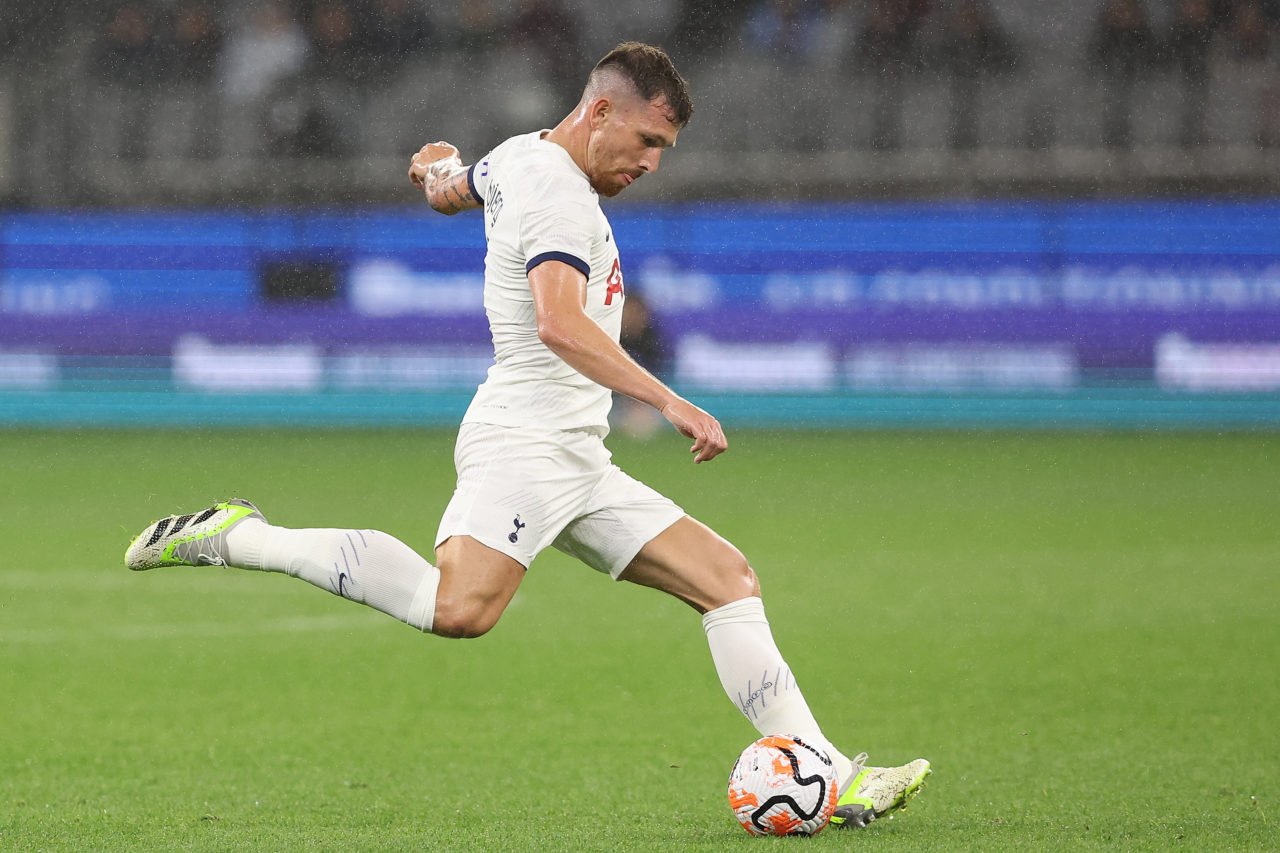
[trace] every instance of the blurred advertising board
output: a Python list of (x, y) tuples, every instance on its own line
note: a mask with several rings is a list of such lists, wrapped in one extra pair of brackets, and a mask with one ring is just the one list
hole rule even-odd
[[(680, 385), (714, 392), (1063, 390), (1097, 380), (1136, 380), (1180, 391), (1280, 391), (1280, 203), (1025, 203), (615, 206), (607, 210), (621, 249), (627, 292), (644, 294), (664, 343), (666, 373)], [(273, 212), (11, 214), (0, 216), (0, 385), (46, 387), (86, 358), (150, 366), (182, 386), (202, 390), (465, 389), (482, 378), (491, 353), (482, 300), (483, 235), (480, 217), (383, 210), (363, 213)]]

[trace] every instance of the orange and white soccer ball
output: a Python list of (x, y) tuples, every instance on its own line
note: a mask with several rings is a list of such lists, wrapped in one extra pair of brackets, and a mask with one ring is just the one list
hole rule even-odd
[(826, 827), (837, 805), (838, 789), (835, 771), (831, 760), (825, 752), (797, 737), (785, 735), (773, 735), (759, 739), (744, 750), (731, 772), (728, 785), (729, 804), (740, 824), (750, 833), (756, 835), (815, 835)]

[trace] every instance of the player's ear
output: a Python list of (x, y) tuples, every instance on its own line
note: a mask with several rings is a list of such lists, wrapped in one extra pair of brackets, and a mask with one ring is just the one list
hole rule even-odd
[(609, 98), (605, 97), (598, 97), (589, 104), (588, 109), (588, 116), (590, 124), (593, 129), (597, 129), (606, 122), (613, 110), (614, 106)]

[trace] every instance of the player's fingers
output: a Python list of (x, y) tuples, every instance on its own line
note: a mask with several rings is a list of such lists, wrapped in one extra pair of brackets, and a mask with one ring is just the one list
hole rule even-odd
[(694, 448), (694, 459), (695, 463), (700, 463), (711, 459), (718, 455), (719, 451), (713, 436), (710, 431), (704, 430)]
[(697, 464), (705, 461), (709, 461), (719, 455), (721, 449), (715, 444), (708, 442), (704, 447), (699, 455), (694, 459)]
[(413, 158), (408, 171), (408, 175), (411, 181), (417, 186), (421, 187), (424, 183), (423, 168), (419, 159), (420, 155)]
[(699, 463), (713, 459), (723, 450), (723, 438), (717, 436), (714, 422), (710, 425), (703, 425), (704, 429), (699, 440), (692, 449), (695, 454), (695, 463)]
[(705, 461), (714, 458), (724, 452), (728, 447), (728, 443), (723, 431), (718, 422), (713, 422), (713, 428), (709, 437), (708, 446), (704, 453)]
[(692, 409), (692, 412), (682, 411), (681, 407), (669, 405), (660, 410), (683, 436), (694, 439), (690, 451), (696, 462), (706, 461), (721, 453), (726, 445), (718, 420), (695, 407), (688, 406), (683, 408)]

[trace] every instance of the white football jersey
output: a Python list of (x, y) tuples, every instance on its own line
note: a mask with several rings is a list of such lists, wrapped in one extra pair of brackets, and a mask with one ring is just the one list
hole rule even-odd
[(588, 179), (561, 145), (542, 139), (547, 130), (512, 137), (472, 166), (467, 174), (474, 194), (483, 202), (486, 240), (484, 302), (495, 350), (495, 360), (462, 422), (560, 429), (607, 427), (612, 392), (579, 373), (546, 347), (538, 337), (536, 314), (528, 274), (537, 264), (554, 260), (568, 264), (587, 276), (585, 312), (615, 341), (619, 338), (624, 294), (619, 255), (610, 227)]

